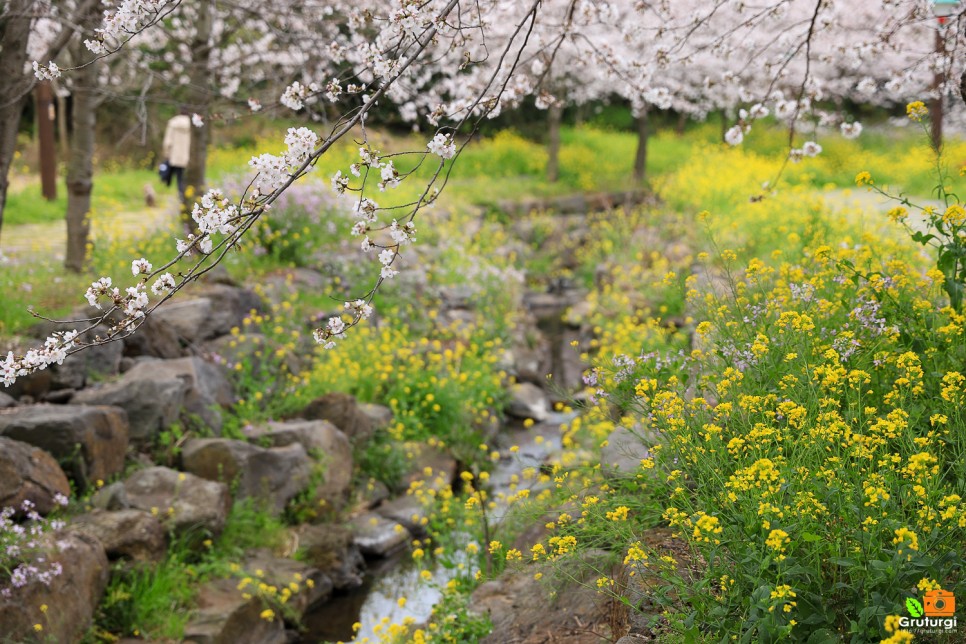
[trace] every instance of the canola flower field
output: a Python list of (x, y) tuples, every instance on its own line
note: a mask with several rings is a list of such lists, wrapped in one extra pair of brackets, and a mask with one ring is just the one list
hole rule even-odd
[[(227, 265), (232, 275), (257, 286), (273, 306), (233, 332), (240, 350), (258, 333), (257, 361), (228, 357), (241, 398), (224, 431), (241, 437), (248, 425), (284, 415), (327, 391), (343, 391), (393, 409), (394, 425), (356, 455), (362, 484), (398, 485), (410, 459), (426, 446), (451, 452), (464, 468), (454, 485), (428, 475), (408, 489), (425, 506), (428, 537), (410, 545), (425, 585), (438, 585), (442, 598), (427, 624), (383, 620), (362, 642), (472, 642), (489, 632), (488, 619), (472, 611), (472, 589), (510, 570), (534, 576), (551, 593), (579, 577), (610, 604), (640, 615), (660, 642), (825, 642), (958, 641), (954, 632), (921, 636), (902, 626), (908, 603), (940, 589), (966, 599), (963, 569), (966, 535), (966, 317), (955, 286), (965, 271), (966, 214), (955, 194), (966, 159), (966, 143), (948, 141), (937, 178), (933, 152), (914, 135), (890, 142), (823, 140), (824, 154), (787, 167), (775, 187), (781, 133), (765, 134), (754, 148), (725, 148), (704, 129), (684, 140), (664, 134), (654, 142), (656, 205), (587, 215), (580, 235), (567, 235), (555, 213), (532, 212), (524, 221), (508, 221), (487, 204), (485, 186), (506, 180), (509, 194), (529, 194), (545, 162), (535, 145), (508, 132), (481, 143), (454, 182), (447, 206), (429, 215), (399, 277), (378, 296), (379, 323), (355, 329), (336, 351), (315, 351), (305, 342), (304, 323), (355, 288), (366, 272), (346, 246), (336, 204), (319, 183), (296, 189)], [(480, 438), (505, 405), (504, 354), (518, 330), (522, 292), (564, 279), (586, 291), (586, 304), (564, 314), (587, 332), (571, 348), (587, 366), (584, 391), (558, 407), (577, 416), (559, 427), (561, 448), (550, 464), (523, 469), (503, 491), (489, 489), (493, 463), (516, 457), (517, 446), (501, 449)], [(199, 556), (174, 548), (158, 570), (114, 578), (91, 638), (176, 637), (183, 624), (158, 606), (190, 606), (192, 583), (209, 576), (237, 576), (239, 591), (262, 595), (268, 621), (284, 611), (288, 595), (232, 562), (246, 546), (280, 546), (285, 521), (325, 516), (326, 509), (296, 503), (278, 520), (239, 506), (224, 533)], [(623, 169), (600, 162), (600, 177), (582, 169), (633, 143), (610, 132), (578, 129), (568, 134), (563, 185), (544, 193), (623, 187)], [(841, 190), (911, 194), (873, 214), (840, 207), (826, 195)], [(110, 270), (121, 257), (154, 252), (169, 240), (163, 235), (94, 249), (97, 269)], [(276, 278), (280, 268), (325, 267), (333, 278), (321, 293)], [(600, 454), (618, 434), (639, 445), (633, 467), (610, 471)], [(902, 227), (919, 202), (948, 260)], [(447, 317), (438, 293), (457, 287), (473, 301), (472, 320)], [(21, 265), (5, 269), (7, 281), (44, 283), (41, 269)], [(4, 309), (3, 332), (16, 333), (28, 319)], [(454, 572), (444, 583), (433, 578), (439, 563)], [(171, 456), (178, 437), (170, 435), (158, 454)], [(53, 293), (39, 293), (46, 304), (66, 307)], [(18, 291), (25, 305), (39, 295)]]

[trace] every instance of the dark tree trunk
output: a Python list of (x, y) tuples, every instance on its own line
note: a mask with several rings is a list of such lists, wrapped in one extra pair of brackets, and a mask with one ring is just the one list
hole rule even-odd
[(182, 206), (182, 220), (187, 230), (193, 231), (194, 223), (190, 216), (191, 205), (206, 190), (206, 165), (209, 130), (208, 116), (211, 97), (209, 67), (210, 63), (213, 7), (212, 0), (203, 0), (197, 4), (196, 30), (190, 45), (192, 59), (189, 73), (190, 89), (188, 109), (202, 117), (205, 124), (201, 127), (192, 127), (192, 131), (189, 163), (185, 171), (185, 197)]
[(676, 125), (675, 131), (678, 136), (682, 136), (685, 134), (688, 116), (683, 112), (678, 115), (678, 119)]
[(548, 109), (548, 151), (547, 174), (547, 181), (554, 184), (559, 178), (560, 129), (562, 121), (563, 109), (562, 103), (556, 102)]
[[(95, 138), (96, 112), (99, 102), (96, 96), (97, 74), (97, 64), (91, 54), (81, 43), (76, 43), (75, 48), (75, 64), (83, 66), (74, 72), (72, 124), (73, 134), (71, 138), (67, 172), (67, 188), (68, 192), (66, 217), (67, 231), (67, 242), (65, 268), (75, 272), (81, 272), (85, 266), (90, 227), (89, 215), (93, 185), (93, 162)], [(100, 16), (100, 8), (97, 8), (84, 18), (83, 25), (87, 28), (94, 28)]]
[(646, 177), (647, 150), (649, 131), (646, 107), (636, 119), (638, 140), (634, 165), (634, 178), (637, 183), (643, 182)]
[(34, 3), (30, 0), (10, 0), (5, 10), (4, 17), (0, 22), (0, 96), (0, 229), (2, 229), (3, 216), (9, 184), (9, 173), (15, 149), (18, 129), (25, 98), (33, 84), (33, 79), (24, 75), (23, 71), (27, 56), (27, 45), (31, 24), (31, 10)]

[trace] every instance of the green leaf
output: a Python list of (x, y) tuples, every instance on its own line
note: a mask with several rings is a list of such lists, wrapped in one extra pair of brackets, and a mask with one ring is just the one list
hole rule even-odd
[(834, 632), (827, 628), (818, 630), (812, 633), (808, 639), (806, 644), (832, 644), (840, 642), (841, 638), (837, 636)]
[(803, 541), (808, 542), (814, 542), (819, 541), (823, 538), (816, 534), (806, 532), (802, 534)]
[(906, 601), (906, 607), (909, 613), (913, 617), (919, 617), (924, 614), (924, 610), (922, 605), (917, 599), (909, 597)]
[(927, 245), (930, 240), (937, 238), (932, 234), (925, 234), (920, 231), (917, 231), (910, 236), (915, 241), (923, 245)]

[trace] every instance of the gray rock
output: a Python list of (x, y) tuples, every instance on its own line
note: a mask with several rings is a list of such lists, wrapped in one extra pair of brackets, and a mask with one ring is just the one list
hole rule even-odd
[(131, 507), (127, 499), (126, 490), (123, 482), (117, 481), (98, 490), (91, 498), (91, 505), (98, 509), (114, 511), (119, 510), (126, 509)]
[(468, 285), (453, 285), (439, 287), (439, 295), (442, 302), (441, 307), (451, 309), (469, 309), (474, 307), (474, 289)]
[(4, 409), (12, 407), (17, 405), (17, 401), (13, 397), (2, 391), (0, 391), (0, 409)]
[(189, 343), (195, 343), (229, 332), (232, 326), (222, 330), (220, 322), (214, 319), (215, 315), (214, 305), (211, 299), (205, 297), (185, 299), (172, 299), (157, 309), (153, 315), (162, 322), (172, 328), (178, 337)]
[(371, 509), (390, 498), (391, 494), (389, 488), (382, 482), (372, 478), (366, 481), (364, 486), (355, 490), (357, 494), (355, 498), (359, 508), (367, 509)]
[[(34, 624), (41, 623), (44, 629), (40, 641), (79, 642), (87, 631), (107, 584), (109, 576), (109, 564), (101, 543), (95, 537), (77, 532), (67, 531), (58, 534), (52, 540), (43, 568), (56, 563), (62, 567), (61, 574), (53, 577), (48, 586), (39, 581), (31, 581), (25, 586), (14, 591), (9, 599), (0, 596), (0, 621), (4, 642), (37, 642)], [(40, 609), (43, 605), (49, 606), (45, 615)]]
[[(265, 549), (258, 549), (248, 554), (241, 567), (249, 573), (260, 570), (264, 573), (261, 578), (266, 584), (282, 589), (288, 587), (292, 592), (291, 598), (286, 602), (286, 606), (291, 608), (300, 616), (312, 607), (317, 605), (330, 597), (333, 589), (333, 583), (323, 572), (308, 563), (277, 556)], [(298, 588), (297, 592), (292, 586), (293, 582)], [(311, 584), (305, 583), (311, 579)]]
[[(130, 375), (146, 363), (140, 363), (126, 373), (119, 380), (83, 390), (74, 396), (73, 402), (77, 404), (94, 405), (111, 405), (126, 410), (130, 425), (130, 440), (134, 446), (141, 448), (151, 445), (159, 433), (177, 421), (182, 407), (188, 387), (185, 381), (174, 376), (157, 374), (145, 375)], [(138, 374), (146, 374), (147, 370), (141, 370)]]
[(331, 392), (313, 400), (298, 416), (308, 420), (326, 420), (332, 423), (346, 435), (353, 444), (361, 444), (369, 440), (375, 431), (375, 424), (373, 420), (361, 407), (354, 397), (348, 394), (340, 392)]
[(100, 406), (91, 407), (78, 405), (37, 405), (19, 407), (0, 411), (0, 435), (34, 445), (47, 451), (59, 461), (67, 473), (83, 488), (98, 480), (105, 480), (122, 471), (128, 444), (128, 424), (126, 412), (118, 407)]
[(226, 334), (233, 326), (241, 326), (245, 318), (254, 313), (264, 313), (267, 309), (265, 303), (261, 297), (252, 290), (232, 284), (221, 283), (203, 284), (199, 290), (199, 294), (210, 299), (215, 305), (218, 312), (224, 319), (222, 328), (227, 327)]
[(524, 419), (532, 419), (539, 422), (548, 419), (550, 408), (549, 400), (544, 391), (532, 383), (525, 382), (512, 385), (510, 389), (510, 402), (506, 412), (513, 417)]
[(46, 369), (21, 376), (11, 385), (7, 386), (4, 390), (6, 394), (20, 401), (21, 404), (26, 404), (34, 400), (40, 399), (50, 391), (52, 386), (53, 375), (50, 369)]
[(391, 500), (382, 504), (376, 509), (376, 513), (388, 520), (402, 525), (415, 537), (424, 537), (427, 532), (428, 513), (425, 507), (413, 495), (405, 495)]
[(410, 460), (412, 468), (408, 474), (403, 477), (402, 483), (405, 489), (409, 489), (415, 481), (419, 481), (424, 488), (439, 491), (453, 483), (457, 474), (458, 464), (456, 460), (448, 451), (420, 444), (412, 446), (407, 454)]
[(243, 441), (215, 438), (211, 439), (195, 439), (187, 441), (182, 452), (182, 460), (185, 470), (210, 481), (219, 481), (236, 486), (238, 498), (250, 498), (259, 502), (275, 514), (281, 513), (288, 502), (309, 487), (312, 471), (312, 462), (301, 443), (294, 443), (280, 447), (264, 448)]
[(546, 382), (547, 375), (552, 369), (552, 347), (550, 343), (542, 333), (537, 332), (531, 340), (532, 344), (519, 344), (513, 347), (511, 351), (508, 371), (520, 381), (538, 385)]
[[(551, 598), (549, 588), (533, 578), (534, 571), (531, 567), (524, 570), (507, 570), (498, 578), (480, 585), (472, 594), (469, 605), (474, 612), (488, 615), (493, 624), (492, 632), (480, 641), (484, 644), (502, 644), (506, 642), (533, 644), (540, 642), (567, 642), (571, 644), (597, 644), (601, 639), (597, 633), (606, 631), (609, 617), (605, 602), (601, 602), (593, 581), (597, 574), (595, 569), (605, 569), (601, 562), (569, 564), (566, 579), (554, 579), (555, 596)], [(553, 575), (552, 569), (543, 569), (544, 574), (549, 578)]]
[(102, 510), (96, 510), (72, 519), (71, 528), (95, 536), (103, 545), (109, 559), (126, 558), (141, 561), (159, 561), (165, 553), (167, 542), (166, 532), (160, 520), (148, 512), (131, 509), (111, 512)]
[(307, 524), (297, 527), (296, 532), (301, 558), (320, 570), (331, 579), (334, 590), (340, 590), (355, 588), (362, 585), (365, 571), (365, 562), (361, 553), (352, 540), (352, 533), (347, 527), (331, 523), (317, 525)]
[(174, 298), (155, 311), (154, 316), (172, 327), (181, 338), (187, 342), (193, 344), (229, 333), (233, 327), (241, 327), (245, 318), (251, 310), (261, 311), (265, 306), (258, 296), (249, 290), (223, 284), (213, 283), (192, 291), (190, 299)]
[(371, 403), (361, 403), (359, 406), (362, 411), (372, 422), (375, 430), (385, 429), (391, 425), (394, 417), (391, 409), (387, 406)]
[(345, 501), (352, 479), (353, 470), (352, 449), (347, 436), (328, 421), (294, 421), (269, 423), (267, 427), (255, 430), (252, 434), (252, 439), (277, 447), (295, 444), (301, 444), (310, 456), (321, 466), (323, 473), (323, 481), (316, 490), (316, 499), (323, 500), (330, 506), (341, 506)]
[(223, 529), (230, 507), (231, 499), (227, 485), (163, 467), (150, 467), (134, 473), (124, 482), (126, 501), (131, 507), (161, 515), (165, 521), (170, 521), (176, 531), (183, 532), (200, 528), (216, 536)]
[(61, 365), (51, 365), (52, 378), (51, 389), (80, 389), (89, 384), (93, 378), (111, 377), (119, 373), (120, 363), (122, 357), (123, 345), (121, 341), (114, 341), (104, 344), (93, 346), (70, 356)]
[(536, 292), (527, 292), (524, 297), (524, 301), (527, 308), (537, 319), (542, 319), (558, 317), (562, 314), (571, 303), (571, 298), (561, 294), (556, 293)]
[[(63, 363), (51, 365), (48, 370), (50, 379), (49, 389), (80, 389), (93, 377), (113, 376), (117, 374), (123, 348), (122, 342), (117, 341), (94, 345), (67, 357)], [(34, 325), (28, 330), (28, 334), (39, 341), (56, 332), (70, 331), (74, 325), (60, 324), (55, 322), (43, 321)], [(93, 342), (106, 336), (107, 329), (103, 324), (79, 336), (79, 341)], [(85, 307), (72, 312), (69, 317), (73, 319), (83, 319), (93, 317), (104, 313), (90, 307)], [(42, 394), (34, 393), (34, 397), (42, 397)]]
[(649, 448), (657, 439), (649, 429), (639, 425), (632, 430), (621, 426), (616, 427), (607, 438), (607, 444), (601, 451), (600, 460), (604, 474), (635, 475), (642, 471), (640, 466), (641, 460), (649, 456)]
[(235, 400), (233, 388), (223, 373), (217, 366), (198, 357), (188, 357), (179, 359), (140, 363), (125, 374), (125, 378), (137, 379), (162, 379), (179, 378), (187, 384), (183, 404), (185, 413), (198, 416), (206, 423), (208, 427), (217, 433), (221, 431), (222, 419), (218, 408), (233, 405)]
[(571, 346), (573, 341), (582, 342), (584, 338), (578, 330), (564, 328), (557, 342), (556, 350), (559, 358), (553, 376), (554, 387), (562, 388), (567, 392), (575, 393), (584, 390), (583, 373), (591, 366), (581, 360), (581, 354)]
[(123, 355), (130, 357), (152, 357), (162, 359), (174, 359), (186, 355), (174, 326), (154, 315), (149, 315), (143, 322), (137, 332), (123, 339)]
[(70, 493), (69, 483), (61, 468), (53, 457), (45, 451), (33, 446), (6, 438), (0, 438), (0, 508), (7, 507), (20, 508), (24, 500), (30, 500), (39, 514), (46, 515), (57, 506), (54, 497), (58, 493), (68, 497)]
[(353, 542), (364, 556), (385, 557), (401, 548), (412, 539), (411, 535), (401, 524), (386, 519), (374, 513), (366, 513), (353, 519), (350, 524), (353, 531)]
[(261, 599), (256, 596), (245, 599), (237, 588), (238, 581), (230, 579), (220, 579), (207, 583), (200, 589), (196, 602), (196, 608), (184, 632), (184, 641), (199, 644), (286, 644), (288, 640), (281, 616), (276, 614), (273, 620), (262, 619), (261, 614), (265, 607)]
[(76, 389), (56, 389), (58, 390), (53, 390), (42, 396), (39, 402), (43, 402), (53, 404), (68, 404), (76, 393)]

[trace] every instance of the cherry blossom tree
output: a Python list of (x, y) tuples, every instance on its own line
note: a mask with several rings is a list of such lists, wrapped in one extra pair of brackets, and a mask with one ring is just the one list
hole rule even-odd
[(84, 16), (99, 4), (99, 0), (79, 0), (75, 2), (45, 2), (41, 0), (11, 0), (0, 6), (0, 230), (2, 230), (3, 216), (9, 184), (9, 173), (15, 150), (18, 128), (25, 101), (34, 87), (35, 79), (30, 69), (30, 60), (50, 61), (57, 57), (75, 33), (78, 17)]
[[(288, 129), (279, 154), (264, 154), (251, 160), (252, 179), (245, 193), (234, 199), (213, 188), (199, 197), (190, 212), (194, 230), (177, 241), (174, 257), (132, 260), (133, 284), (126, 287), (105, 276), (92, 283), (85, 298), (104, 313), (47, 339), (43, 347), (0, 360), (0, 377), (5, 382), (63, 359), (70, 353), (132, 333), (152, 311), (223, 258), (290, 185), (301, 178), (340, 138), (360, 136), (359, 160), (332, 178), (333, 189), (348, 196), (356, 221), (351, 230), (363, 249), (378, 256), (372, 288), (345, 303), (345, 316), (333, 316), (314, 335), (326, 348), (371, 314), (375, 290), (396, 274), (395, 260), (416, 235), (416, 214), (435, 201), (460, 153), (479, 121), (513, 107), (528, 95), (548, 106), (559, 100), (584, 101), (605, 91), (586, 81), (597, 70), (643, 114), (647, 106), (672, 107), (702, 115), (713, 109), (734, 108), (738, 123), (728, 133), (729, 143), (739, 143), (755, 120), (770, 112), (789, 125), (789, 159), (819, 153), (820, 147), (814, 140), (796, 148), (796, 125), (837, 87), (844, 94), (863, 80), (844, 78), (849, 68), (861, 72), (895, 52), (898, 76), (880, 89), (896, 95), (921, 89), (922, 72), (940, 68), (950, 71), (960, 49), (962, 12), (954, 17), (943, 54), (922, 51), (922, 29), (933, 20), (926, 0), (875, 0), (868, 11), (882, 11), (874, 22), (846, 0), (769, 0), (751, 5), (744, 0), (666, 2), (563, 0), (392, 0), (303, 5), (299, 19), (328, 21), (337, 15), (338, 30), (322, 54), (306, 62), (302, 77), (286, 87), (278, 101), (297, 111), (326, 100), (342, 109), (321, 135), (307, 127)], [(96, 55), (108, 56), (179, 9), (179, 0), (122, 0), (107, 11), (102, 28), (88, 44)], [(425, 149), (385, 156), (368, 144), (365, 125), (374, 105), (390, 100), (406, 119), (427, 121), (434, 129)], [(200, 72), (185, 79), (194, 89), (211, 91), (211, 34), (218, 26), (210, 0), (194, 4), (195, 39), (187, 45)], [(413, 172), (398, 171), (403, 156), (434, 170), (415, 200), (399, 206), (379, 206), (378, 193), (414, 179)], [(109, 330), (104, 337), (81, 341), (85, 332), (103, 323)], [(38, 77), (56, 76), (60, 71), (51, 63), (35, 66)], [(174, 268), (189, 260), (190, 268)]]

